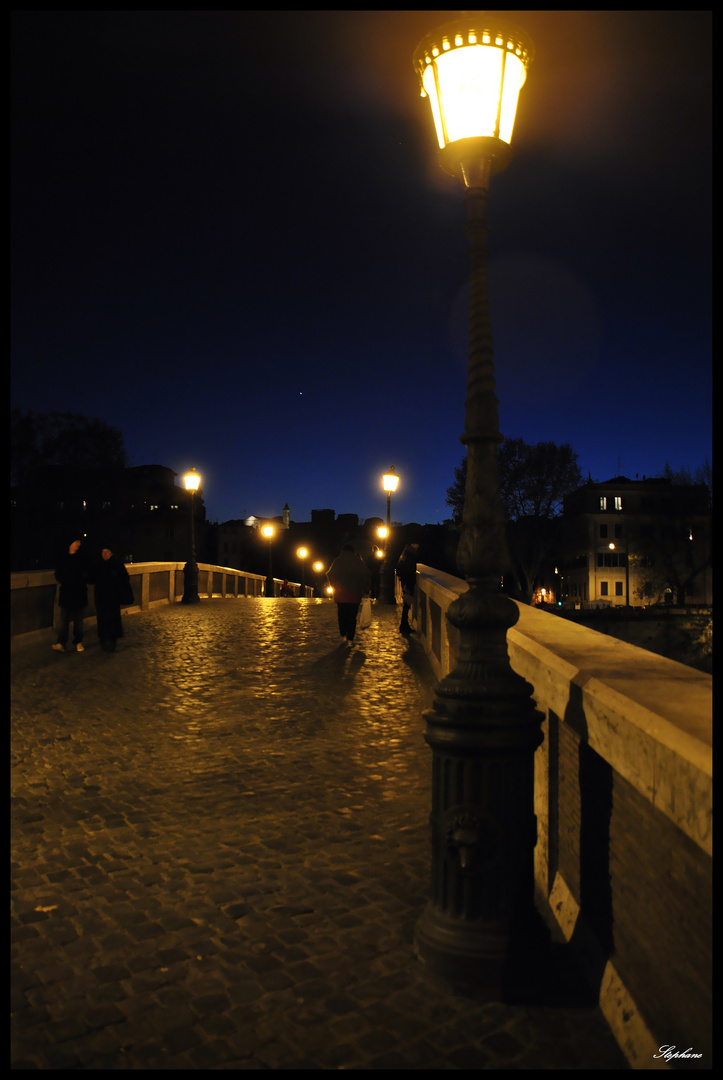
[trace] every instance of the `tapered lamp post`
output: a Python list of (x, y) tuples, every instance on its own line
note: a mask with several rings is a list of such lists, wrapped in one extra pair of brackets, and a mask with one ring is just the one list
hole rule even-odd
[(393, 568), (390, 563), (391, 515), (391, 496), (396, 491), (399, 481), (399, 477), (396, 473), (394, 468), (390, 467), (388, 471), (382, 476), (382, 485), (386, 495), (386, 510), (385, 555), (380, 571), (380, 593), (379, 598), (380, 602), (395, 603), (394, 591)]
[(426, 739), (433, 753), (431, 896), (415, 930), (417, 954), (435, 973), (494, 998), (501, 998), (514, 946), (533, 919), (533, 853), (535, 837), (533, 758), (541, 739), (541, 719), (531, 699), (532, 687), (511, 670), (505, 636), (519, 616), (514, 603), (501, 592), (501, 578), (507, 564), (505, 521), (500, 501), (496, 454), (500, 442), (487, 287), (487, 201), (491, 175), (508, 165), (517, 98), (533, 54), (526, 37), (494, 19), (470, 14), (429, 34), (417, 47), (413, 60), (423, 95), (430, 100), (443, 168), (464, 182), (471, 279), (467, 393), (463, 442), (467, 449), (467, 481), (457, 565), (469, 588), (449, 606), (447, 618), (459, 633), (456, 666), (436, 687), (432, 709), (426, 713)]
[(183, 478), (186, 490), (191, 492), (191, 558), (184, 566), (184, 591), (182, 599), (182, 604), (200, 603), (200, 598), (198, 594), (198, 568), (196, 560), (195, 541), (195, 507), (194, 503), (195, 493), (199, 488), (201, 479), (193, 467)]
[(297, 549), (297, 556), (301, 562), (301, 573), (302, 579), (300, 596), (305, 597), (305, 561), (309, 554), (308, 549), (302, 546)]
[(269, 543), (269, 558), (268, 573), (265, 585), (265, 597), (274, 596), (275, 592), (274, 583), (272, 563), (272, 543), (275, 532), (273, 525), (267, 525), (262, 527), (261, 531), (263, 536), (267, 538)]

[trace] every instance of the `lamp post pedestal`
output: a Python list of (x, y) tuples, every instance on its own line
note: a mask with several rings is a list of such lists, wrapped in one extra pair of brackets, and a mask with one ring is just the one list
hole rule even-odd
[(183, 568), (184, 580), (184, 591), (182, 599), (182, 603), (188, 604), (193, 603), (200, 603), (200, 598), (198, 594), (198, 566), (194, 559), (186, 563)]

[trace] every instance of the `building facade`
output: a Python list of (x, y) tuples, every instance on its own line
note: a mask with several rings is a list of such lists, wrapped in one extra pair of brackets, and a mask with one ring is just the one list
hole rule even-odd
[(558, 564), (561, 579), (558, 599), (567, 607), (647, 606), (664, 603), (679, 605), (712, 605), (711, 517), (709, 492), (705, 485), (682, 485), (665, 478), (630, 480), (625, 477), (616, 477), (603, 483), (588, 483), (564, 499), (564, 549)]

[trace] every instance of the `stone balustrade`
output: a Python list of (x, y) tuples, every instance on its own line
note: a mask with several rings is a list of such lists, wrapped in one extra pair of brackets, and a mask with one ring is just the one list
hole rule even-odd
[[(670, 1067), (656, 1054), (663, 1045), (704, 1054), (701, 1063), (710, 1061), (712, 1020), (711, 989), (712, 875), (712, 678), (707, 674), (545, 612), (519, 604), (519, 621), (507, 632), (511, 666), (533, 686), (535, 702), (544, 716), (544, 741), (535, 759), (535, 808), (538, 824), (535, 871), (538, 904), (553, 913), (561, 939), (570, 943), (599, 999), (601, 1008), (632, 1067)], [(445, 620), (448, 605), (468, 587), (464, 581), (419, 564), (414, 623), (438, 678), (454, 668), (459, 632)]]
[[(53, 570), (14, 573), (10, 574), (11, 602), (11, 639), (13, 646), (33, 640), (52, 640), (54, 630), (58, 625), (57, 584)], [(146, 610), (157, 606), (181, 601), (184, 589), (183, 563), (147, 562), (126, 565), (137, 604), (122, 609), (125, 613)], [(266, 576), (214, 565), (199, 563), (198, 592), (200, 597), (236, 598), (265, 595)], [(95, 622), (95, 611), (92, 587), (89, 587), (85, 622), (91, 627)], [(282, 580), (274, 578), (275, 595), (279, 594)], [(305, 586), (305, 596), (313, 596), (313, 588)], [(291, 582), (296, 592), (300, 592), (301, 584)]]

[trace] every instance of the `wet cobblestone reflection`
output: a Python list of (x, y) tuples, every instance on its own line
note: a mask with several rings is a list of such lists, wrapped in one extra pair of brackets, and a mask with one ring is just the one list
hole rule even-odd
[[(625, 1067), (596, 1013), (535, 1010), (481, 1006), (435, 982), (414, 958), (411, 934), (427, 895), (431, 760), (423, 735), (423, 714), (432, 686), (419, 643), (400, 638), (393, 609), (380, 609), (354, 649), (338, 644), (335, 607), (325, 601), (242, 599), (163, 608), (126, 618), (126, 635), (115, 654), (102, 653), (90, 634), (86, 653), (63, 655), (35, 647), (12, 662), (13, 1066), (19, 1068), (409, 1068), (542, 1067), (534, 1040), (546, 1039), (552, 1015), (562, 1035), (555, 1042), (562, 1067)], [(488, 1039), (508, 1032), (496, 1049)]]

